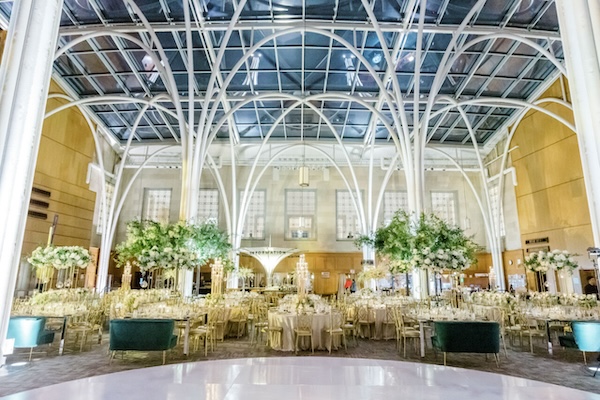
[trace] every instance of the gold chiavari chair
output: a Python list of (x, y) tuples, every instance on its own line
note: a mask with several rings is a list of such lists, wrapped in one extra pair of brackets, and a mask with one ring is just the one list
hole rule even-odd
[(259, 342), (261, 337), (263, 333), (268, 333), (269, 324), (268, 321), (268, 307), (266, 303), (262, 303), (257, 306), (254, 313), (254, 319), (252, 329), (253, 329), (253, 333), (251, 337), (251, 346), (256, 338), (257, 342)]
[(294, 328), (295, 346), (295, 353), (297, 354), (299, 347), (299, 341), (301, 337), (310, 337), (311, 349), (312, 353), (314, 353), (314, 344), (312, 336), (312, 314), (298, 313), (296, 320), (296, 328)]
[(350, 335), (354, 340), (354, 344), (357, 345), (357, 338), (358, 334), (357, 323), (357, 317), (358, 315), (354, 307), (350, 306), (344, 306), (342, 309), (344, 317), (344, 323), (342, 327), (344, 335), (344, 341), (347, 345), (348, 340), (347, 336)]
[(189, 335), (194, 344), (194, 351), (198, 350), (200, 340), (204, 340), (205, 358), (207, 355), (209, 343), (211, 347), (211, 351), (214, 351), (216, 347), (217, 329), (217, 323), (222, 318), (221, 314), (225, 311), (221, 308), (209, 308), (206, 323), (204, 323), (204, 316), (193, 319), (190, 323), (192, 327), (190, 330)]
[(415, 339), (415, 341), (420, 339), (420, 331), (413, 327), (405, 325), (405, 317), (402, 313), (400, 308), (394, 308), (394, 317), (396, 329), (397, 345), (399, 351), (400, 340), (402, 340), (403, 352), (403, 356), (406, 358), (407, 339)]
[(229, 320), (229, 323), (234, 325), (236, 329), (235, 330), (236, 337), (239, 338), (245, 333), (248, 321), (249, 308), (245, 306), (241, 306), (236, 308), (237, 309), (232, 310), (232, 314)]
[(371, 313), (371, 309), (367, 306), (361, 305), (356, 308), (357, 312), (357, 326), (359, 330), (359, 334), (360, 334), (362, 338), (366, 327), (367, 334), (367, 338), (371, 338), (371, 326), (372, 322)]
[(333, 340), (335, 336), (339, 336), (343, 343), (345, 349), (347, 352), (347, 347), (345, 339), (344, 331), (342, 327), (344, 317), (341, 311), (331, 306), (329, 316), (329, 328), (323, 330), (329, 334), (329, 353), (330, 355), (333, 345)]

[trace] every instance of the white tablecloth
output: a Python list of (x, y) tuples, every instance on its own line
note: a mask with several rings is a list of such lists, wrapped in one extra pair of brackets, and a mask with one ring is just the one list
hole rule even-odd
[[(269, 311), (268, 316), (270, 326), (279, 327), (283, 328), (281, 339), (279, 343), (273, 341), (272, 346), (273, 350), (288, 351), (294, 351), (295, 342), (294, 341), (294, 329), (297, 325), (297, 315), (293, 313), (282, 313)], [(330, 315), (328, 314), (313, 314), (312, 321), (312, 337), (315, 350), (328, 350), (329, 342), (329, 334), (323, 330), (330, 328)], [(301, 338), (302, 344), (302, 348), (306, 349), (310, 349), (310, 342), (308, 338)], [(334, 337), (334, 347), (338, 347), (340, 341), (339, 337)]]

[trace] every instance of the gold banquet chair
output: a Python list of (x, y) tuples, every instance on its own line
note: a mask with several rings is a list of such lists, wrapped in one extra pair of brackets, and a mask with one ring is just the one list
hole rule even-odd
[(81, 315), (71, 318), (67, 325), (66, 334), (67, 337), (74, 336), (75, 344), (80, 339), (80, 346), (79, 350), (81, 353), (89, 337), (96, 333), (98, 334), (99, 342), (101, 341), (102, 333), (102, 328), (104, 321), (104, 315), (102, 310), (93, 310)]
[(296, 328), (294, 329), (295, 345), (295, 353), (298, 354), (299, 344), (299, 339), (302, 337), (310, 337), (311, 349), (312, 353), (314, 353), (314, 345), (312, 335), (312, 314), (301, 313), (297, 315), (296, 322), (297, 320)]
[(346, 351), (347, 351), (347, 348), (343, 326), (343, 322), (344, 314), (339, 310), (334, 309), (334, 307), (331, 307), (329, 318), (329, 327), (324, 329), (325, 332), (329, 334), (329, 353), (330, 355), (333, 347), (333, 340), (336, 335), (340, 337)]
[(203, 317), (190, 321), (191, 328), (189, 334), (190, 338), (194, 344), (194, 351), (197, 351), (199, 346), (200, 340), (204, 340), (205, 358), (207, 355), (209, 343), (213, 352), (216, 347), (217, 325), (219, 318), (223, 312), (223, 308), (212, 308), (208, 310), (207, 321), (204, 325), (204, 317)]
[(406, 325), (405, 320), (400, 308), (394, 308), (394, 317), (396, 328), (397, 347), (399, 351), (400, 338), (402, 341), (403, 351), (403, 355), (406, 359), (406, 353), (407, 339), (420, 339), (420, 330)]

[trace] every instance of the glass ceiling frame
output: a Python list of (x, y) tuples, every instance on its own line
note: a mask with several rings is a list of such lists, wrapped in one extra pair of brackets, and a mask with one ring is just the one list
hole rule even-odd
[[(55, 76), (81, 99), (114, 96), (149, 100), (167, 92), (167, 86), (160, 75), (157, 66), (138, 45), (113, 33), (130, 34), (156, 51), (153, 35), (159, 38), (171, 68), (184, 114), (188, 111), (190, 57), (186, 54), (189, 38), (193, 47), (193, 89), (196, 116), (205, 107), (218, 107), (214, 124), (241, 102), (270, 93), (270, 99), (250, 101), (228, 117), (216, 134), (216, 140), (261, 141), (270, 133), (270, 140), (305, 140), (334, 141), (336, 132), (344, 142), (389, 143), (392, 137), (380, 120), (383, 116), (397, 129), (380, 87), (375, 82), (369, 68), (384, 82), (386, 92), (393, 92), (403, 102), (409, 131), (426, 120), (428, 143), (457, 146), (471, 143), (469, 125), (474, 130), (477, 144), (484, 145), (501, 133), (521, 106), (501, 100), (530, 102), (558, 76), (558, 70), (547, 55), (562, 61), (562, 50), (553, 0), (512, 0), (504, 2), (490, 1), (466, 23), (450, 55), (470, 41), (487, 35), (506, 34), (476, 44), (462, 54), (448, 71), (438, 94), (429, 91), (440, 69), (448, 43), (459, 27), (474, 1), (428, 0), (422, 15), (418, 0), (375, 0), (368, 3), (378, 20), (377, 26), (369, 22), (362, 1), (296, 0), (249, 0), (243, 4), (239, 20), (230, 20), (241, 4), (234, 0), (189, 0), (191, 16), (190, 30), (186, 26), (183, 12), (186, 0), (134, 0), (150, 23), (151, 33), (137, 13), (122, 0), (65, 0), (59, 42), (61, 48), (71, 41), (93, 32), (103, 32), (107, 36), (91, 37), (68, 50), (55, 61)], [(136, 143), (181, 142), (180, 122), (174, 115), (177, 106), (165, 100), (160, 108), (150, 108), (140, 117), (138, 129), (133, 133)], [(132, 133), (138, 114), (146, 109), (142, 103), (122, 104), (104, 101), (100, 104), (90, 104), (89, 109), (117, 140), (124, 142)], [(210, 74), (216, 74), (216, 86), (226, 94), (219, 104), (206, 96)], [(441, 95), (459, 101), (486, 99), (487, 103), (465, 105), (459, 110), (437, 100)], [(354, 47), (357, 56), (332, 38), (314, 33), (316, 29), (338, 35)], [(294, 32), (268, 41), (250, 56), (251, 47), (267, 36), (287, 30)], [(387, 66), (378, 32), (394, 57), (394, 67)], [(4, 1), (0, 3), (0, 13), (8, 20), (12, 2)], [(231, 34), (219, 66), (216, 61), (227, 32)], [(535, 41), (547, 54), (522, 43), (518, 38)], [(292, 98), (310, 100), (291, 112)], [(237, 72), (232, 72), (233, 65), (243, 56), (249, 56)], [(392, 85), (389, 74), (396, 74), (401, 94)], [(380, 118), (357, 101), (372, 105), (380, 114)], [(437, 97), (429, 111), (426, 104), (432, 95)], [(222, 87), (229, 77), (232, 81), (226, 89)], [(461, 111), (467, 115), (467, 125)]]

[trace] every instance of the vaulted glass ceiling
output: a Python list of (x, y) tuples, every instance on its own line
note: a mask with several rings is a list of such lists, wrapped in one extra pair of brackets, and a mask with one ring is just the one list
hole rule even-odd
[[(529, 100), (557, 75), (557, 68), (547, 55), (562, 59), (562, 50), (553, 0), (488, 0), (479, 11), (472, 12), (476, 0), (350, 0), (346, 1), (318, 0), (189, 0), (191, 34), (187, 34), (184, 9), (187, 0), (133, 0), (139, 11), (127, 5), (127, 0), (65, 0), (61, 25), (59, 47), (93, 32), (103, 32), (103, 36), (90, 36), (56, 58), (55, 73), (78, 97), (123, 96), (148, 100), (170, 91), (155, 58), (123, 34), (129, 35), (153, 49), (164, 48), (163, 66), (168, 63), (184, 115), (189, 111), (188, 92), (194, 88), (196, 120), (205, 106), (219, 109), (212, 123), (217, 131), (216, 140), (255, 141), (270, 135), (271, 140), (333, 140), (336, 133), (345, 141), (368, 142), (372, 137), (380, 144), (390, 140), (390, 133), (381, 121), (382, 117), (396, 130), (402, 129), (393, 118), (400, 108), (406, 111), (405, 127), (412, 132), (417, 117), (426, 126), (429, 142), (454, 145), (470, 143), (469, 126), (473, 128), (478, 145), (487, 144), (507, 123), (519, 108), (504, 100)], [(146, 111), (134, 135), (137, 143), (180, 141), (180, 122), (168, 111), (177, 109), (172, 100), (158, 101), (163, 108)], [(109, 131), (121, 142), (127, 139), (144, 104), (110, 101), (88, 107)], [(215, 123), (227, 112), (243, 103), (220, 128)], [(0, 2), (0, 11), (8, 20), (13, 2)], [(216, 95), (206, 96), (213, 84), (224, 97), (216, 103)], [(465, 103), (462, 109), (447, 107), (452, 98)], [(473, 40), (473, 44), (457, 55), (457, 50)], [(187, 52), (190, 42), (194, 52), (190, 62)], [(389, 94), (394, 106), (390, 107), (383, 94)], [(531, 40), (538, 48), (522, 41)], [(193, 76), (187, 73), (193, 63)], [(234, 69), (246, 54), (247, 59)]]

